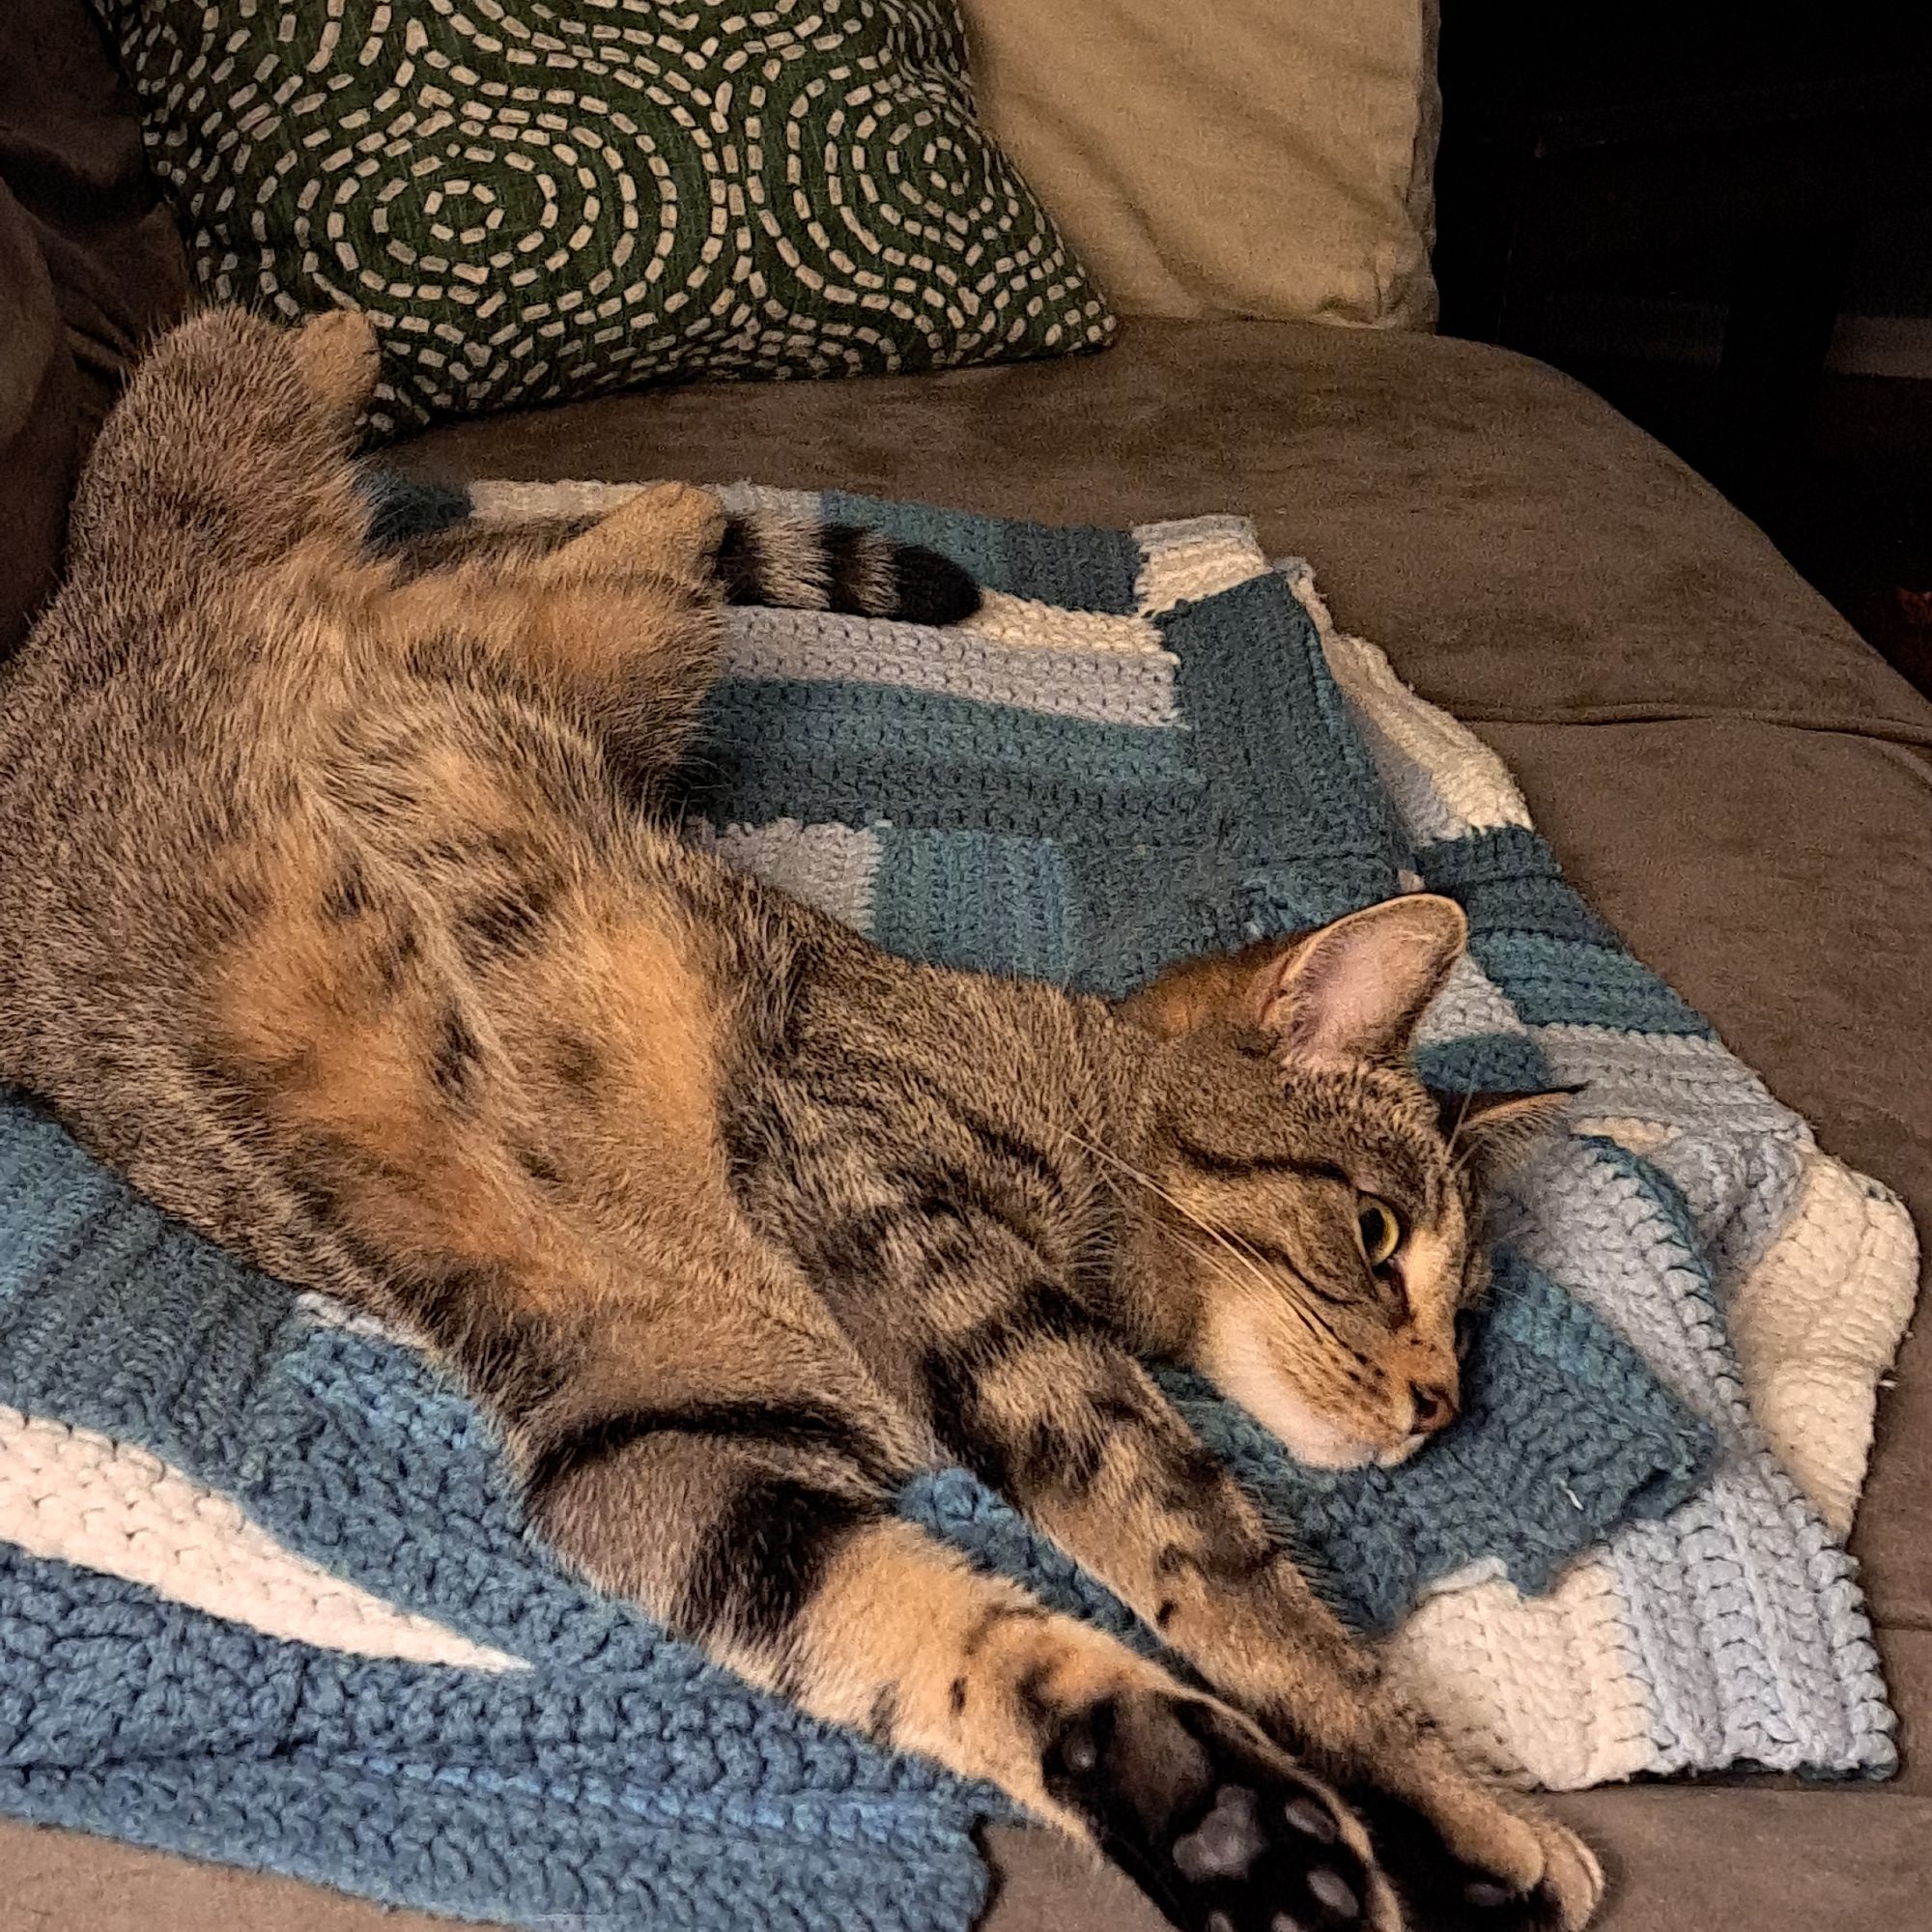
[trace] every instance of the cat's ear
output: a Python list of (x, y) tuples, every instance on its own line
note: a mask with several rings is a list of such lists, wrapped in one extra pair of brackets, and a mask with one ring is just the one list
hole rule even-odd
[(1441, 1132), (1456, 1161), (1473, 1175), (1481, 1188), (1493, 1184), (1520, 1163), (1538, 1141), (1567, 1114), (1580, 1087), (1529, 1093), (1434, 1092)]
[(1407, 1053), (1415, 1028), (1463, 951), (1467, 933), (1465, 917), (1456, 902), (1436, 895), (1413, 894), (1372, 906), (1321, 928), (1266, 962), (1251, 979), (1246, 990), (1247, 1021), (1274, 1037), (1284, 1063), (1316, 1065), (1400, 1059)]

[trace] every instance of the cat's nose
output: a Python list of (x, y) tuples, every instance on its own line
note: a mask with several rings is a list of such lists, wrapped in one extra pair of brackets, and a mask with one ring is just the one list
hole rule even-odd
[(1413, 1407), (1413, 1430), (1425, 1434), (1437, 1434), (1457, 1418), (1458, 1403), (1453, 1391), (1439, 1386), (1411, 1382), (1410, 1391)]

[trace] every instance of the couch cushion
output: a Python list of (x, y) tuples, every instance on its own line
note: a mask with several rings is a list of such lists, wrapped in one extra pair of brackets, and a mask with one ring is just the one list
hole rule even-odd
[(16, 648), (57, 581), (69, 496), (77, 470), (79, 440), (78, 379), (67, 346), (53, 289), (33, 225), (4, 183), (0, 181), (0, 526), (8, 534), (0, 554), (0, 660)]
[(1305, 551), (1344, 623), (1380, 642), (1426, 694), (1464, 717), (1592, 721), (1720, 713), (1780, 719), (1932, 744), (1932, 709), (1785, 566), (1766, 538), (1677, 460), (1583, 388), (1544, 365), (1484, 344), (1264, 322), (1193, 324), (1137, 320), (1106, 355), (1076, 362), (843, 384), (687, 389), (453, 426), (413, 444), (405, 460), (419, 470), (539, 477), (658, 474), (867, 490), (1029, 517), (1107, 525), (1236, 508), (1255, 518), (1268, 545)]
[(85, 378), (81, 394), (83, 439), (90, 440), (139, 349), (185, 312), (188, 297), (186, 256), (179, 234), (148, 170), (134, 105), (82, 0), (10, 0), (0, 11), (0, 173), (36, 228), (76, 363)]

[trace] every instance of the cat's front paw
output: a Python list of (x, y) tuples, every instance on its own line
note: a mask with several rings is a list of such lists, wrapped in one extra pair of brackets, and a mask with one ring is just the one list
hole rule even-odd
[(1439, 1826), (1414, 1804), (1381, 1791), (1350, 1793), (1369, 1828), (1376, 1852), (1402, 1899), (1405, 1918), (1415, 1932), (1580, 1932), (1595, 1913), (1605, 1886), (1601, 1864), (1585, 1843), (1555, 1819), (1485, 1797), (1491, 1815), (1473, 1817), (1466, 1799), (1455, 1804), (1458, 1846), (1453, 1849)]
[(1151, 1690), (1109, 1696), (1066, 1718), (1045, 1747), (1042, 1769), (1049, 1796), (1086, 1822), (1095, 1840), (1181, 1932), (1401, 1932), (1402, 1919), (1388, 1884), (1377, 1868), (1361, 1825), (1326, 1787), (1303, 1774), (1241, 1719), (1205, 1700)]

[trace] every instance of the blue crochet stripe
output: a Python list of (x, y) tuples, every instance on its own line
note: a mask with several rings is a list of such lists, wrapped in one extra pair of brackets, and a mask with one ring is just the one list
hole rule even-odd
[(764, 823), (780, 817), (862, 827), (885, 817), (923, 829), (974, 831), (1008, 837), (1054, 836), (1100, 822), (1160, 824), (1160, 803), (1199, 788), (1183, 735), (1161, 727), (1104, 724), (908, 689), (827, 680), (726, 679), (715, 689), (704, 712), (701, 749), (684, 794), (685, 804), (717, 823)]
[[(1196, 862), (1211, 852), (1217, 871), (1235, 863), (1240, 872), (1230, 895), (1214, 880), (1214, 898), (1238, 922), (1242, 939), (1269, 937), (1322, 923), (1396, 893), (1406, 852), (1398, 823), (1325, 665), (1315, 625), (1282, 580), (1271, 573), (1164, 613), (1157, 619), (1165, 645), (1179, 660), (1179, 696), (1205, 787), (1186, 833)], [(1205, 895), (1183, 872), (1161, 895), (1192, 916)], [(1153, 963), (1222, 942), (1221, 933), (1205, 943), (1196, 930)], [(1298, 722), (1293, 748), (1284, 742), (1284, 720)]]
[(1081, 976), (1085, 920), (1078, 882), (1064, 846), (1053, 839), (885, 827), (877, 830), (882, 853), (873, 887), (872, 938), (900, 955), (937, 964), (967, 955), (990, 962), (985, 970), (1067, 983)]
[(1418, 1051), (1415, 1059), (1424, 1079), (1431, 1087), (1445, 1094), (1488, 1093), (1522, 1094), (1548, 1090), (1553, 1081), (1546, 1055), (1533, 1037), (1525, 1034), (1495, 1033), (1466, 1036), (1454, 1040), (1429, 1044)]
[[(993, 1793), (979, 1801), (935, 1770), (872, 1754), (857, 1771), (842, 1738), (715, 1701), (695, 1728), (686, 1684), (625, 1674), (609, 1658), (499, 1676), (315, 1651), (163, 1601), (142, 1587), (0, 1548), (0, 1808), (14, 1815), (347, 1888), (383, 1902), (498, 1922), (691, 1928), (965, 1928), (983, 1907), (987, 1876), (969, 1831), (979, 1817), (1012, 1815)], [(60, 1692), (27, 1712), (3, 1687), (24, 1683), (57, 1656)]]
[(1708, 1024), (1656, 975), (1639, 963), (1565, 880), (1553, 853), (1537, 833), (1521, 827), (1505, 827), (1423, 847), (1414, 864), (1429, 888), (1459, 898), (1470, 922), (1470, 952), (1509, 1000), (1525, 1025), (1596, 1025), (1641, 1033), (1715, 1037)]
[(1345, 857), (1380, 869), (1382, 898), (1397, 891), (1397, 873), (1406, 859), (1406, 841), (1330, 674), (1313, 622), (1280, 577), (1269, 573), (1162, 614), (1157, 620), (1164, 644), (1179, 660), (1179, 697), (1208, 790), (1195, 829), (1204, 849), (1238, 851), (1255, 876), (1293, 879), (1305, 854), (1330, 864)]
[[(1763, 1439), (1751, 1412), (1711, 1270), (1684, 1193), (1657, 1167), (1606, 1137), (1577, 1137), (1567, 1153), (1589, 1166), (1598, 1188), (1619, 1196), (1634, 1240), (1665, 1264), (1648, 1271), (1636, 1315), (1651, 1364), (1704, 1415), (1721, 1451), (1714, 1477), (1672, 1510), (1668, 1529), (1621, 1531), (1606, 1547), (1650, 1711), (1654, 1768), (1666, 1772), (1739, 1758), (1790, 1765), (1795, 1744), (1802, 1763), (1883, 1779), (1898, 1767), (1894, 1726), (1852, 1559), (1834, 1540)], [(1589, 1272), (1618, 1265), (1614, 1255), (1585, 1255), (1571, 1283), (1591, 1300), (1603, 1292)], [(1627, 1297), (1634, 1284), (1626, 1271), (1616, 1285)]]
[(855, 524), (877, 529), (902, 542), (920, 544), (952, 557), (987, 588), (1064, 608), (1111, 614), (1127, 614), (1136, 609), (1135, 584), (1142, 556), (1131, 532), (1092, 527), (1056, 527), (942, 509), (919, 503), (885, 501), (831, 490), (819, 496), (820, 514), (827, 523)]
[[(1083, 989), (1121, 994), (1177, 956), (1311, 926), (1395, 893), (1406, 849), (1367, 754), (1350, 726), (1309, 618), (1279, 579), (1264, 577), (1160, 616), (1164, 644), (1176, 655), (1184, 729), (1107, 724), (898, 688), (818, 680), (726, 680), (714, 695), (687, 805), (716, 823), (810, 822), (874, 826), (887, 800), (897, 834), (887, 838), (874, 931), (882, 943), (923, 959), (1002, 973), (1038, 973)], [(1304, 741), (1283, 747), (1281, 719), (1313, 720)]]

